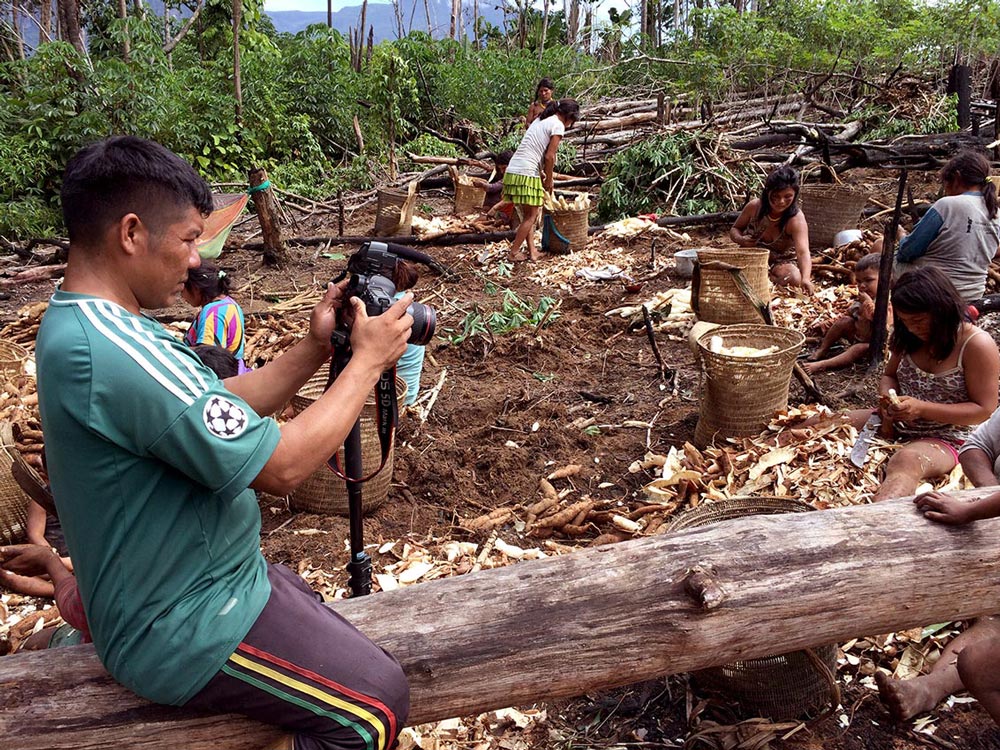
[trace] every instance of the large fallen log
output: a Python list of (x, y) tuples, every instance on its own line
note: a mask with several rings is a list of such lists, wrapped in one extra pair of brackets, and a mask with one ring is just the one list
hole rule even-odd
[[(411, 724), (584, 693), (709, 666), (1000, 610), (1000, 575), (995, 540), (1000, 532), (1000, 518), (957, 528), (927, 522), (906, 498), (875, 505), (732, 521), (433, 582), (332, 605), (399, 659), (411, 680)], [(243, 718), (195, 716), (187, 710), (150, 705), (114, 683), (100, 666), (90, 645), (0, 658), (0, 734), (19, 750), (169, 749), (228, 750), (259, 748), (274, 732)], [(984, 489), (961, 492), (966, 498), (984, 494)]]

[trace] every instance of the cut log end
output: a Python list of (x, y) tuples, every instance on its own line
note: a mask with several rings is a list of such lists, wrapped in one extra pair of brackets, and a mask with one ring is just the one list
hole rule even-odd
[(716, 579), (717, 574), (713, 568), (709, 567), (695, 566), (689, 570), (684, 582), (684, 590), (695, 602), (701, 609), (710, 610), (717, 608), (728, 598), (726, 592)]

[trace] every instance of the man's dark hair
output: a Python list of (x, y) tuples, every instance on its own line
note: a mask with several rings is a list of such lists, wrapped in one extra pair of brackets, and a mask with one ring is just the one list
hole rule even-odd
[(873, 268), (879, 269), (881, 261), (881, 253), (869, 253), (858, 260), (855, 265), (854, 270), (855, 274), (868, 269)]
[(505, 150), (496, 154), (493, 158), (495, 166), (508, 165), (513, 157), (513, 151), (509, 150)]
[(234, 354), (227, 349), (216, 345), (199, 344), (192, 347), (192, 349), (206, 367), (212, 370), (221, 379), (237, 376), (239, 370), (238, 362)]
[[(948, 357), (956, 345), (962, 323), (969, 320), (968, 308), (946, 274), (936, 267), (927, 266), (905, 272), (894, 282), (891, 292), (891, 300), (894, 311), (911, 314), (929, 313), (930, 317), (930, 331), (927, 346), (932, 356), (940, 361)], [(891, 349), (911, 354), (923, 347), (925, 343), (908, 330), (897, 314), (894, 319)]]
[(153, 233), (161, 231), (187, 208), (194, 207), (206, 216), (214, 209), (210, 188), (188, 163), (158, 143), (132, 136), (115, 136), (86, 146), (71, 158), (64, 173), (61, 195), (64, 220), (71, 243), (95, 244), (112, 224), (128, 213), (136, 213)]

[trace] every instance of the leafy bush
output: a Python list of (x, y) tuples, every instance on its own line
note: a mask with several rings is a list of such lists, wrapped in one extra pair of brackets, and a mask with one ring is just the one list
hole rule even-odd
[(615, 155), (609, 165), (608, 176), (602, 186), (598, 213), (602, 219), (612, 219), (652, 212), (685, 215), (714, 212), (734, 208), (734, 197), (745, 195), (748, 183), (755, 178), (750, 167), (741, 162), (731, 169), (720, 160), (706, 162), (706, 154), (713, 153), (709, 148), (700, 148), (697, 135), (679, 133), (647, 140)]

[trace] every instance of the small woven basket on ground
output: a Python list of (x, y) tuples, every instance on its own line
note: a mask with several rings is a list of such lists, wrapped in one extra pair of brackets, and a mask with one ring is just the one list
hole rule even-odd
[[(737, 701), (745, 715), (767, 717), (775, 721), (793, 720), (808, 714), (812, 715), (835, 708), (839, 702), (839, 689), (835, 678), (836, 658), (836, 645), (830, 644), (774, 656), (746, 660), (694, 672), (693, 677), (699, 687), (719, 692)], [(740, 497), (724, 501), (702, 504), (679, 515), (668, 524), (667, 530), (671, 532), (754, 515), (805, 512), (815, 510), (806, 503), (796, 499), (780, 497)]]
[(771, 296), (768, 272), (768, 253), (767, 249), (749, 248), (718, 249), (712, 248), (698, 248), (697, 253), (699, 267), (696, 276), (699, 287), (694, 292), (696, 296), (696, 312), (699, 320), (723, 324), (760, 322), (760, 316), (756, 309), (739, 289), (730, 271), (703, 268), (703, 264), (713, 261), (720, 261), (740, 268), (750, 287), (765, 304), (769, 303)]
[(454, 211), (456, 215), (462, 215), (477, 212), (483, 208), (486, 195), (486, 189), (478, 185), (473, 185), (458, 183), (455, 186), (455, 192)]
[[(324, 465), (317, 470), (291, 493), (289, 500), (290, 507), (296, 510), (321, 514), (348, 515), (348, 498), (346, 482)], [(381, 462), (381, 446), (378, 435), (376, 406), (372, 397), (364, 406), (360, 416), (362, 466), (364, 476), (376, 470)], [(367, 512), (380, 507), (387, 498), (393, 472), (394, 450), (393, 445), (381, 471), (362, 485), (363, 510)], [(300, 413), (317, 399), (324, 391), (328, 374), (322, 369), (290, 400), (296, 413)], [(403, 404), (407, 388), (404, 380), (396, 377), (397, 402)], [(337, 453), (342, 473), (345, 465), (344, 451), (342, 447)]]
[(412, 193), (386, 188), (378, 190), (376, 218), (374, 232), (375, 236), (404, 236), (412, 234)]
[(571, 210), (545, 210), (545, 216), (551, 216), (554, 227), (567, 242), (563, 242), (555, 237), (551, 237), (546, 249), (550, 252), (561, 254), (585, 250), (588, 242), (589, 216), (589, 209)]
[(26, 534), (27, 510), (29, 499), (12, 476), (11, 469), (17, 452), (11, 423), (3, 422), (0, 426), (0, 544), (14, 544), (24, 541)]
[(800, 190), (799, 203), (808, 225), (810, 251), (822, 251), (832, 246), (835, 235), (842, 230), (856, 228), (867, 199), (867, 194), (860, 189), (837, 182), (829, 184), (815, 184), (803, 185)]
[[(703, 334), (697, 342), (702, 367), (704, 385), (699, 417), (695, 432), (695, 444), (703, 447), (718, 439), (757, 435), (766, 427), (775, 412), (786, 407), (790, 380), (794, 363), (805, 339), (802, 333), (789, 329), (759, 324), (738, 324), (718, 327)], [(775, 352), (756, 356), (735, 355), (726, 351), (733, 347), (750, 347), (760, 350), (776, 347)], [(711, 337), (719, 337), (725, 350), (713, 353), (710, 348)]]

